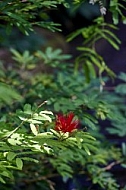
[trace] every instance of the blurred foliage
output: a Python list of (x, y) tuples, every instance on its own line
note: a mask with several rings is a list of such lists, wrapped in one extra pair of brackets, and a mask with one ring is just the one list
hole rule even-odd
[(87, 82), (90, 82), (91, 77), (92, 78), (96, 78), (96, 67), (98, 67), (99, 72), (99, 76), (101, 79), (101, 84), (102, 82), (102, 73), (106, 71), (108, 75), (112, 76), (110, 77), (115, 77), (115, 75), (111, 69), (107, 66), (103, 58), (98, 54), (97, 53), (95, 46), (96, 42), (101, 39), (104, 39), (110, 43), (115, 49), (119, 50), (119, 45), (121, 42), (111, 30), (112, 29), (118, 29), (114, 25), (106, 23), (105, 23), (103, 18), (101, 17), (99, 18), (97, 18), (91, 26), (84, 28), (82, 28), (76, 31), (69, 35), (67, 40), (68, 42), (72, 40), (78, 36), (78, 35), (82, 35), (83, 39), (82, 47), (77, 47), (77, 51), (78, 50), (82, 52), (75, 60), (75, 72), (77, 72), (79, 65), (83, 65), (80, 67), (83, 68), (85, 75), (87, 78)]
[[(100, 14), (100, 9), (104, 8), (102, 7), (107, 7), (107, 8), (112, 15), (113, 22), (116, 26), (119, 22), (120, 20), (121, 18), (121, 20), (125, 25), (126, 23), (126, 17), (124, 13), (125, 9), (126, 11), (125, 4), (126, 0), (124, 0), (121, 2), (118, 0), (109, 0), (111, 1), (105, 0), (106, 1), (100, 0), (89, 0), (91, 1), (87, 1), (91, 4), (92, 4), (96, 6), (97, 5), (99, 5), (99, 12)], [(74, 10), (78, 9), (81, 10), (81, 7), (84, 7), (86, 0), (85, 1), (83, 0), (74, 0)]]
[[(23, 102), (24, 106), (23, 111), (18, 109), (12, 118), (12, 108), (8, 107), (7, 109), (3, 103), (2, 110), (4, 107), (4, 114), (1, 118), (1, 135), (4, 136), (4, 143), (6, 143), (5, 139), (7, 139), (7, 143), (11, 149), (7, 148), (6, 153), (10, 159), (6, 161), (13, 162), (19, 169), (24, 166), (24, 172), (26, 167), (24, 161), (33, 161), (37, 162), (38, 158), (43, 168), (43, 175), (41, 171), (34, 170), (39, 173), (32, 180), (29, 173), (26, 181), (22, 179), (27, 185), (27, 181), (32, 184), (32, 181), (36, 182), (43, 179), (47, 184), (47, 186), (52, 186), (48, 180), (48, 175), (53, 178), (58, 172), (66, 181), (77, 173), (84, 176), (91, 175), (90, 179), (93, 184), (98, 184), (101, 188), (118, 189), (115, 179), (112, 178), (112, 174), (106, 170), (108, 162), (118, 164), (122, 163), (124, 166), (124, 159), (120, 150), (109, 145), (111, 144), (106, 145), (107, 141), (104, 136), (100, 134), (98, 121), (107, 119), (111, 121), (111, 128), (108, 129), (112, 134), (115, 126), (114, 121), (117, 125), (117, 119), (119, 126), (122, 126), (122, 116), (125, 119), (122, 113), (126, 110), (124, 105), (125, 99), (123, 93), (121, 98), (117, 91), (118, 85), (112, 93), (106, 90), (100, 91), (100, 83), (99, 79), (92, 80), (88, 84), (84, 75), (80, 71), (78, 74), (74, 74), (71, 65), (63, 62), (70, 58), (68, 55), (63, 55), (60, 50), (53, 50), (52, 48), (48, 48), (43, 52), (38, 51), (33, 55), (28, 52), (20, 53), (15, 50), (11, 50), (13, 58), (16, 62), (17, 67), (10, 72), (13, 72), (12, 78), (7, 69), (5, 73), (4, 71), (5, 76), (4, 80), (10, 82), (21, 94), (24, 97)], [(55, 130), (53, 130), (54, 123), (49, 125), (46, 121), (47, 119), (50, 123), (54, 117), (51, 112), (42, 110), (41, 105), (44, 110), (45, 107), (54, 112), (60, 112), (67, 113), (72, 110), (80, 119), (82, 130), (79, 130), (74, 136), (68, 137), (67, 134), (63, 141), (57, 141), (60, 136)], [(31, 63), (38, 66), (41, 64), (45, 64), (57, 69), (51, 74), (38, 72), (33, 75), (29, 75), (31, 71), (30, 67)], [(7, 129), (6, 123), (8, 120), (12, 123), (14, 123), (13, 130)], [(25, 78), (22, 74), (22, 69), (19, 73), (19, 68), (23, 68), (26, 73)], [(27, 55), (25, 67), (19, 64), (24, 63), (24, 55)], [(44, 174), (44, 170), (46, 172), (48, 163), (49, 164), (51, 171)], [(47, 52), (54, 52), (53, 56), (47, 56)], [(125, 79), (125, 73), (121, 73), (119, 77)], [(18, 184), (22, 183), (19, 172), (19, 180)], [(90, 133), (86, 132), (89, 127), (90, 129)], [(6, 114), (6, 109), (11, 115)], [(35, 159), (34, 152), (38, 155)], [(45, 155), (41, 157), (39, 152)], [(109, 79), (103, 78), (104, 82)], [(6, 130), (2, 131), (4, 125)], [(125, 144), (123, 142), (123, 153)], [(31, 104), (35, 104), (32, 109)], [(120, 135), (121, 130), (119, 130), (118, 135)], [(36, 103), (40, 106), (36, 107)], [(16, 151), (20, 149), (20, 153)], [(94, 137), (89, 134), (92, 133)], [(22, 175), (26, 178), (24, 173)], [(97, 141), (93, 138), (96, 137)], [(43, 101), (47, 100), (47, 103)], [(42, 106), (40, 101), (42, 101)], [(123, 135), (125, 136), (125, 131)], [(61, 55), (62, 61), (60, 58)]]
[[(61, 177), (60, 186), (68, 183), (71, 178), (73, 186), (79, 190), (84, 189), (96, 189), (118, 190), (119, 188), (126, 189), (120, 185), (112, 173), (112, 168), (115, 166), (126, 167), (126, 145), (123, 139), (126, 134), (125, 126), (126, 122), (126, 114), (125, 101), (126, 73), (121, 72), (118, 77), (122, 82), (110, 91), (106, 84), (110, 79), (107, 74), (115, 78), (115, 74), (108, 67), (101, 56), (97, 54), (95, 47), (96, 42), (100, 39), (105, 39), (117, 50), (119, 50), (120, 41), (110, 29), (118, 29), (111, 24), (105, 23), (103, 17), (99, 17), (91, 26), (80, 29), (71, 34), (68, 39), (71, 40), (77, 36), (82, 34), (84, 41), (81, 47), (77, 48), (84, 53), (75, 59), (75, 65), (71, 61), (71, 55), (63, 54), (62, 49), (54, 49), (48, 46), (45, 50), (38, 49), (33, 52), (26, 50), (22, 52), (12, 48), (10, 50), (13, 63), (0, 63), (0, 145), (0, 188), (4, 190), (9, 189), (34, 189), (38, 188), (44, 190), (48, 189), (52, 190), (59, 189), (55, 181), (59, 177)], [(18, 27), (23, 33), (28, 34), (34, 25), (40, 25), (54, 31), (58, 25), (56, 23), (48, 22), (48, 10), (53, 8), (58, 9), (58, 5), (62, 4), (67, 7), (69, 2), (64, 0), (52, 1), (44, 1), (40, 0), (36, 1), (31, 0), (13, 1), (6, 0), (0, 2), (1, 18), (2, 22), (1, 27), (6, 28), (7, 32), (14, 26)], [(55, 130), (56, 114), (59, 113), (66, 114), (72, 111), (80, 121), (80, 127), (72, 133), (63, 133)], [(121, 143), (109, 141), (104, 134), (103, 131), (116, 135), (122, 138)], [(81, 185), (73, 182), (77, 175), (82, 178), (86, 181)], [(106, 128), (102, 128), (102, 123), (108, 121)], [(101, 76), (105, 70), (107, 73), (106, 77)], [(43, 65), (46, 69), (43, 72)], [(82, 1), (78, 1), (80, 6)], [(41, 21), (36, 22), (37, 19)]]
[[(47, 41), (44, 36), (45, 35), (41, 35), (34, 31), (35, 32), (29, 32), (29, 35), (27, 36), (23, 34), (19, 30), (14, 27), (14, 29), (13, 27), (10, 34), (7, 34), (5, 29), (4, 28), (0, 28), (0, 43), (1, 41), (0, 46), (2, 48), (11, 48), (9, 47), (19, 50), (20, 52), (24, 52), (24, 50), (30, 50), (28, 51), (33, 52), (39, 48), (41, 48), (46, 42), (47, 44)], [(19, 41), (20, 38), (20, 43)], [(34, 43), (34, 47), (33, 45)]]
[[(38, 1), (31, 0), (27, 1), (20, 0), (22, 1), (17, 0), (11, 1), (13, 0), (6, 0), (3, 2), (4, 1), (0, 1), (0, 6), (1, 14), (0, 19), (4, 21), (3, 26), (4, 28), (4, 24), (7, 24), (6, 28), (7, 32), (10, 32), (11, 28), (14, 26), (18, 27), (21, 31), (27, 35), (29, 31), (33, 31), (33, 26), (36, 25), (43, 26), (41, 27), (47, 28), (53, 31), (57, 29), (57, 26), (59, 26), (59, 24), (49, 21), (49, 18), (47, 12), (46, 14), (46, 9), (57, 8), (57, 5), (61, 4), (61, 3), (65, 5), (66, 6), (68, 6), (67, 2), (64, 0), (50, 1), (36, 0)], [(37, 21), (38, 17), (40, 21)]]

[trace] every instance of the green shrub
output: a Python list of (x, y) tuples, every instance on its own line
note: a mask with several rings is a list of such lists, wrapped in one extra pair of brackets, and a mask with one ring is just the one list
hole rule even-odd
[[(106, 81), (110, 80), (109, 75), (113, 78), (117, 76), (109, 68), (101, 56), (96, 51), (95, 44), (99, 39), (103, 38), (109, 42), (115, 49), (119, 50), (120, 41), (110, 29), (117, 29), (114, 25), (105, 23), (102, 16), (94, 21), (94, 24), (86, 28), (79, 29), (68, 36), (69, 41), (79, 35), (83, 35), (84, 43), (77, 49), (82, 52), (74, 61), (71, 61), (71, 55), (63, 54), (62, 49), (55, 49), (48, 47), (44, 50), (39, 49), (32, 53), (27, 50), (22, 53), (16, 50), (11, 48), (10, 52), (14, 61), (11, 66), (6, 68), (6, 64), (1, 63), (0, 78), (0, 156), (0, 179), (1, 183), (0, 187), (3, 189), (13, 189), (18, 184), (24, 184), (28, 189), (32, 188), (48, 189), (55, 190), (54, 180), (53, 182), (54, 177), (61, 176), (64, 182), (67, 182), (70, 178), (74, 178), (77, 174), (86, 178), (91, 182), (87, 189), (93, 189), (93, 185), (97, 184), (98, 189), (117, 190), (124, 187), (120, 187), (110, 169), (117, 164), (125, 167), (126, 155), (126, 145), (123, 141), (121, 146), (115, 143), (111, 143), (102, 132), (100, 123), (106, 120), (110, 123), (105, 129), (111, 134), (115, 134), (121, 137), (125, 137), (126, 132), (125, 127), (126, 120), (125, 97), (126, 93), (125, 89), (126, 73), (120, 73), (119, 78), (123, 81), (110, 92), (105, 86)], [(30, 30), (31, 32), (34, 25), (38, 25), (44, 27), (53, 31), (57, 29), (58, 24), (52, 22), (48, 22), (49, 17), (48, 12), (51, 8), (58, 9), (58, 4), (63, 4), (68, 8), (68, 2), (64, 0), (54, 1), (44, 1), (40, 0), (36, 1), (10, 1), (6, 0), (3, 2), (0, 1), (1, 19), (4, 21), (1, 26), (9, 32), (14, 25), (27, 35)], [(119, 8), (124, 6), (119, 3), (112, 0), (110, 4), (110, 9), (113, 14), (114, 23), (119, 21), (116, 16), (120, 13), (123, 19), (124, 17)], [(39, 68), (44, 65), (46, 72)], [(35, 22), (39, 15), (40, 22)], [(106, 70), (106, 77), (101, 76)], [(104, 7), (99, 0), (100, 5), (100, 9)], [(76, 1), (80, 6), (82, 1)]]

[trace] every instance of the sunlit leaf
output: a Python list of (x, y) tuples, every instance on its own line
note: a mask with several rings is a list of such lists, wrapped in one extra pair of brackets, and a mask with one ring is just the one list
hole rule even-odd
[(23, 166), (23, 163), (21, 159), (20, 158), (16, 158), (16, 164), (19, 170), (20, 169), (21, 170)]

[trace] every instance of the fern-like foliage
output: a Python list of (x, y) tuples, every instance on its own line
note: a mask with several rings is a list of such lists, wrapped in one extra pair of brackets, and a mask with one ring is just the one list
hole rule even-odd
[(122, 23), (123, 22), (125, 25), (126, 23), (126, 17), (124, 13), (122, 13), (126, 10), (125, 3), (126, 1), (124, 0), (121, 2), (118, 0), (112, 0), (110, 1), (109, 10), (111, 11), (113, 20), (113, 23), (117, 25), (119, 22), (121, 16)]
[[(17, 110), (16, 114), (21, 121), (21, 124), (18, 119), (16, 122), (17, 123), (19, 122), (19, 125), (16, 127), (13, 126), (13, 131), (10, 127), (10, 125), (7, 126), (7, 124), (1, 120), (0, 125), (0, 135), (1, 139), (0, 143), (1, 159), (1, 165), (0, 170), (5, 172), (1, 172), (0, 177), (1, 182), (5, 183), (4, 176), (8, 177), (12, 179), (13, 177), (9, 169), (15, 169), (22, 170), (24, 160), (37, 162), (37, 159), (32, 159), (31, 155), (35, 153), (39, 153), (47, 155), (57, 156), (59, 152), (71, 150), (73, 152), (78, 149), (83, 149), (85, 153), (89, 155), (97, 150), (95, 144), (95, 138), (90, 135), (89, 133), (81, 131), (76, 132), (71, 135), (68, 133), (59, 133), (52, 129), (46, 132), (41, 132), (41, 130), (44, 131), (44, 122), (52, 122), (51, 116), (53, 116), (52, 112), (39, 110), (41, 105), (36, 108), (32, 108), (30, 104), (26, 104), (22, 110)], [(68, 174), (70, 172), (67, 170)]]
[[(44, 28), (47, 28), (53, 31), (58, 30), (57, 26), (59, 26), (59, 24), (51, 22), (47, 22), (44, 18), (45, 18), (45, 15), (42, 16), (41, 12), (45, 12), (46, 9), (51, 10), (49, 9), (56, 8), (60, 4), (65, 4), (63, 5), (68, 6), (68, 4), (65, 0), (49, 1), (38, 0), (36, 1), (31, 0), (29, 1), (23, 1), (13, 0), (15, 1), (10, 0), (6, 0), (3, 2), (4, 1), (0, 1), (0, 9), (1, 13), (0, 20), (4, 21), (7, 25), (7, 31), (9, 32), (13, 26), (14, 26), (18, 27), (21, 31), (27, 35), (29, 31), (33, 31), (33, 26), (38, 25)], [(40, 18), (40, 22), (36, 21), (38, 17)]]
[(82, 28), (80, 29), (75, 32), (74, 32), (68, 36), (68, 42), (72, 40), (78, 36), (78, 35), (82, 35), (82, 36), (84, 39), (83, 44), (81, 47), (77, 47), (78, 50), (82, 52), (76, 59), (75, 62), (75, 71), (79, 70), (77, 69), (79, 68), (83, 68), (87, 79), (87, 82), (89, 82), (91, 78), (96, 78), (96, 67), (98, 67), (99, 75), (101, 79), (101, 77), (103, 72), (105, 71), (112, 77), (116, 76), (115, 75), (109, 68), (106, 64), (103, 58), (97, 52), (97, 48), (95, 47), (98, 40), (103, 39), (104, 39), (117, 50), (119, 50), (119, 46), (121, 42), (117, 37), (111, 30), (118, 30), (116, 29), (118, 28), (111, 24), (105, 23), (103, 18), (101, 17), (95, 20), (94, 21), (94, 25), (88, 26), (90, 27)]

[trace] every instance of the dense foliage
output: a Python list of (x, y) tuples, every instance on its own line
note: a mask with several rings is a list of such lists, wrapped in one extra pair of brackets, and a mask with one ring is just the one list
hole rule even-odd
[[(54, 22), (50, 15), (52, 9), (58, 10), (62, 4), (69, 13), (72, 11), (76, 14), (80, 7), (84, 7), (86, 2), (98, 7), (98, 15), (91, 25), (77, 30), (68, 35), (67, 40), (69, 42), (78, 36), (81, 36), (83, 40), (77, 49), (81, 53), (73, 60), (72, 55), (66, 54), (59, 48), (50, 47), (48, 43), (42, 47), (38, 44), (38, 49), (26, 49), (20, 52), (20, 48), (15, 49), (5, 45), (1, 46), (7, 52), (8, 60), (3, 58), (0, 63), (0, 182), (0, 188), (4, 190), (9, 189), (34, 189), (38, 188), (43, 190), (72, 189), (85, 189), (125, 190), (126, 187), (124, 183), (120, 184), (113, 174), (112, 168), (118, 166), (122, 168), (126, 168), (126, 144), (124, 140), (126, 133), (126, 98), (126, 73), (122, 72), (117, 76), (109, 67), (100, 54), (96, 51), (97, 42), (102, 39), (106, 40), (114, 49), (119, 50), (119, 46), (121, 42), (113, 32), (118, 29), (114, 24), (119, 23), (119, 17), (125, 24), (125, 17), (123, 13), (124, 6), (116, 0), (111, 0), (109, 5), (104, 5), (102, 1), (96, 0), (90, 2), (79, 0), (72, 1), (62, 0), (53, 1), (33, 0), (7, 0), (0, 1), (1, 37), (3, 43), (13, 31), (18, 31), (18, 47), (21, 46), (20, 33), (17, 28), (25, 35), (31, 35), (37, 25), (52, 31), (60, 31), (60, 25)], [(116, 78), (121, 82), (110, 91), (107, 87), (107, 82)], [(113, 24), (106, 23), (103, 16), (108, 10), (112, 14)], [(106, 138), (106, 134), (115, 135), (121, 139), (120, 144), (116, 141), (111, 141)]]

